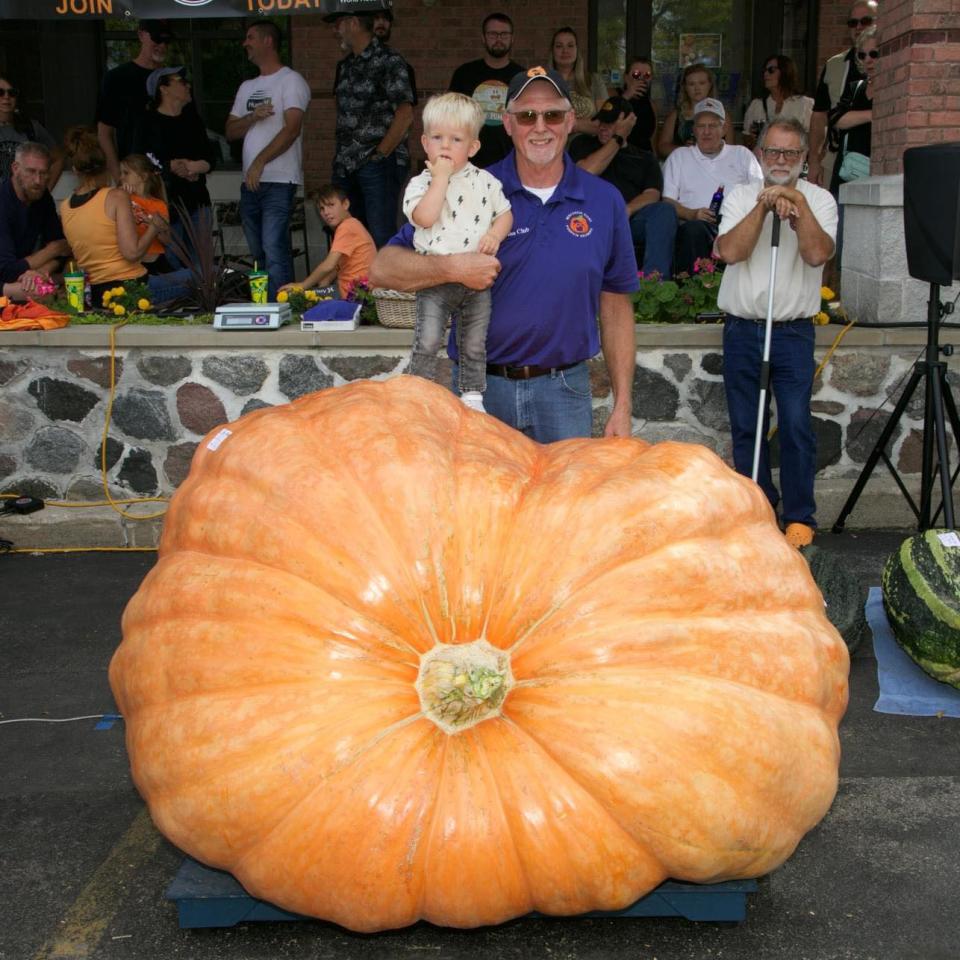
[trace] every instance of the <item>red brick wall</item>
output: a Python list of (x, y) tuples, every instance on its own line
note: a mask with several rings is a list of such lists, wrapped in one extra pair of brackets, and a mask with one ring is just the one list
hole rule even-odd
[(872, 137), (872, 171), (879, 174), (901, 172), (903, 150), (914, 145), (960, 140), (960, 0), (885, 0), (880, 10), (881, 70), (874, 97)]
[[(571, 25), (586, 46), (588, 0), (542, 0), (535, 8), (520, 0), (497, 0), (492, 4), (479, 5), (461, 0), (400, 0), (394, 7), (395, 20), (390, 44), (414, 66), (421, 103), (431, 94), (445, 89), (454, 69), (465, 61), (479, 58), (483, 51), (479, 27), (485, 15), (495, 10), (509, 14), (516, 24), (512, 58), (523, 64), (546, 63), (553, 28)], [(332, 160), (335, 109), (331, 91), (336, 61), (343, 56), (334, 38), (331, 26), (323, 22), (319, 16), (302, 15), (292, 18), (293, 67), (304, 75), (311, 87), (313, 98), (305, 127), (304, 159), (306, 184), (308, 188), (329, 180)], [(415, 167), (423, 155), (419, 145), (420, 128), (418, 119), (409, 139)]]
[(846, 24), (852, 4), (852, 0), (820, 0), (819, 11), (818, 46), (818, 74), (829, 57), (850, 47), (850, 32)]

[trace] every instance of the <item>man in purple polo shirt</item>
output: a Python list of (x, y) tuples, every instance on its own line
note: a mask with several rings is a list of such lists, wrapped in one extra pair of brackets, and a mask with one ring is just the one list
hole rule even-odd
[[(592, 435), (592, 405), (587, 361), (602, 350), (612, 383), (614, 404), (604, 432), (608, 437), (631, 435), (631, 392), (635, 360), (635, 329), (630, 294), (637, 289), (636, 267), (624, 201), (616, 188), (578, 168), (563, 151), (574, 121), (568, 88), (558, 73), (535, 67), (515, 76), (509, 85), (503, 122), (515, 150), (488, 170), (501, 181), (513, 210), (514, 225), (495, 257), (477, 253), (424, 257), (412, 251), (412, 228), (408, 224), (378, 254), (369, 273), (373, 285), (411, 291), (455, 281), (477, 290), (492, 287), (492, 312), (487, 343), (487, 387), (483, 400), (486, 411), (541, 443)], [(456, 361), (456, 339), (452, 332), (447, 352)]]

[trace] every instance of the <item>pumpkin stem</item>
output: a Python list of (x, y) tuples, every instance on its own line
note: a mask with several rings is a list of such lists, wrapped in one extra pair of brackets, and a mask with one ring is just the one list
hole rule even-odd
[(416, 685), (424, 713), (447, 733), (454, 733), (475, 725), (492, 716), (500, 716), (500, 707), (513, 683), (508, 654), (491, 646), (484, 638), (469, 643), (454, 645), (438, 644), (422, 657), (419, 676)]

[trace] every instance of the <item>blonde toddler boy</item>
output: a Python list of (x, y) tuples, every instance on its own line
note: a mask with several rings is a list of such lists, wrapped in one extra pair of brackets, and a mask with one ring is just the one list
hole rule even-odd
[[(431, 97), (424, 109), (422, 142), (427, 158), (425, 171), (410, 181), (404, 194), (403, 211), (414, 227), (414, 248), (423, 255), (439, 255), (474, 252), (494, 255), (512, 227), (512, 213), (499, 181), (489, 173), (472, 165), (469, 160), (480, 148), (479, 134), (485, 115), (478, 102), (461, 94), (448, 93)], [(459, 389), (462, 401), (471, 408), (483, 411), (482, 395), (486, 387), (486, 337), (490, 318), (491, 290), (478, 291), (456, 283), (446, 283), (417, 292), (415, 331), (409, 373), (433, 378), (447, 320), (456, 313), (456, 339), (459, 356)]]

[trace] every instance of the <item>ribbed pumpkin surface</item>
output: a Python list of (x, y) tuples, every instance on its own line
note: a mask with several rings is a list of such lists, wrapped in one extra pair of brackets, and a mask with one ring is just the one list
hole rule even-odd
[[(215, 450), (204, 440), (168, 514), (158, 562), (124, 612), (123, 642), (110, 665), (111, 684), (125, 720), (133, 776), (159, 828), (184, 851), (236, 875), (250, 893), (286, 908), (367, 932), (425, 920), (463, 927), (500, 922), (532, 910), (561, 915), (625, 907), (668, 877), (704, 881), (760, 875), (778, 866), (825, 813), (835, 793), (839, 755), (837, 725), (846, 705), (848, 657), (801, 556), (785, 544), (762, 492), (701, 446), (616, 439), (537, 445), (491, 418), (468, 411), (444, 389), (404, 376), (385, 383), (361, 382), (243, 417)], [(448, 708), (466, 690), (492, 692), (487, 718), (451, 732), (434, 721), (430, 704)], [(478, 639), (507, 672), (434, 664), (424, 700), (415, 684), (429, 657), (473, 651)]]

